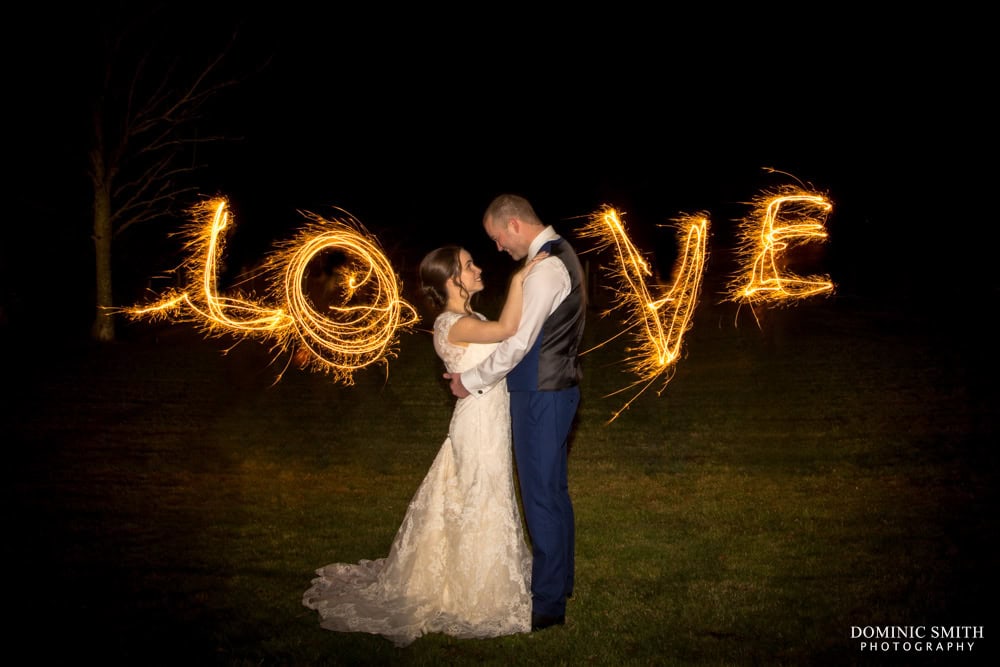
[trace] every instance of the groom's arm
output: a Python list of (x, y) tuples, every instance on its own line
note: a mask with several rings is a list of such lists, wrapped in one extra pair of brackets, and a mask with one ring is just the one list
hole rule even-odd
[[(513, 336), (501, 342), (491, 355), (477, 366), (462, 373), (459, 380), (466, 391), (476, 396), (485, 394), (489, 388), (504, 378), (524, 357), (539, 335), (546, 319), (570, 292), (570, 282), (568, 273), (563, 263), (557, 259), (549, 258), (537, 264), (525, 278), (522, 311), (519, 326)], [(455, 392), (454, 381), (451, 389)]]

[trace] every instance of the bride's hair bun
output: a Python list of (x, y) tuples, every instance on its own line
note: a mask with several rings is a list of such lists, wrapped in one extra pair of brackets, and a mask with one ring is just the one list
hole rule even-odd
[(460, 258), (461, 246), (448, 245), (436, 249), (430, 252), (422, 259), (419, 269), (419, 274), (421, 282), (421, 290), (427, 299), (438, 309), (443, 309), (447, 302), (446, 282), (461, 274)]

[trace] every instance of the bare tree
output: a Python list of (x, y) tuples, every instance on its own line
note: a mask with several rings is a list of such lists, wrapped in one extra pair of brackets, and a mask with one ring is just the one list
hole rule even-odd
[(183, 22), (164, 20), (162, 13), (150, 13), (119, 27), (109, 20), (103, 62), (103, 72), (91, 103), (91, 143), (89, 151), (88, 174), (93, 196), (93, 237), (96, 265), (96, 313), (90, 334), (96, 341), (107, 342), (115, 339), (112, 263), (113, 242), (126, 228), (180, 213), (192, 207), (191, 194), (197, 189), (192, 175), (203, 166), (197, 162), (196, 145), (230, 139), (222, 134), (205, 133), (204, 118), (207, 104), (223, 90), (239, 83), (241, 78), (227, 75), (223, 66), (236, 40), (236, 31), (229, 32), (220, 44), (210, 44), (205, 48), (192, 48), (192, 35), (186, 33)]

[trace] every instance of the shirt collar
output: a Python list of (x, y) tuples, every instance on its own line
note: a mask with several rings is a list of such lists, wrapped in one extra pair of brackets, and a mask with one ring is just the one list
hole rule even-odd
[(529, 246), (527, 257), (527, 261), (531, 261), (538, 252), (542, 245), (551, 240), (559, 238), (559, 236), (551, 225), (548, 225), (536, 236)]

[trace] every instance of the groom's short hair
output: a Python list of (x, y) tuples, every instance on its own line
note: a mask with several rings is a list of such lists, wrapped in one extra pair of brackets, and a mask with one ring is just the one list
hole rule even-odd
[(501, 194), (493, 199), (484, 215), (484, 222), (491, 219), (495, 222), (505, 222), (513, 217), (525, 223), (538, 225), (542, 224), (529, 201), (520, 195), (510, 194)]

